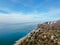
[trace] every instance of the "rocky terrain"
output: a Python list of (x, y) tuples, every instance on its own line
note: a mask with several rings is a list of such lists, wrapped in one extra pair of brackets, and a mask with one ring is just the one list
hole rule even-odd
[(16, 42), (14, 45), (60, 45), (60, 20), (56, 21), (51, 21), (40, 24), (37, 25), (33, 31), (32, 31), (24, 37), (20, 39), (17, 41)]

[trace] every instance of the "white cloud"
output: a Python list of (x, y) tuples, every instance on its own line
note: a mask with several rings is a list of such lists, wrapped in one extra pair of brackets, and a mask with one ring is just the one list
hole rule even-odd
[(28, 14), (18, 13), (13, 13), (15, 12), (7, 14), (0, 13), (0, 23), (16, 23), (27, 22), (31, 22), (44, 21), (53, 20), (60, 19), (59, 15), (60, 17), (60, 9), (52, 9), (47, 12), (43, 13), (39, 13), (36, 11), (32, 13)]
[(1, 10), (5, 12), (9, 12), (7, 13), (13, 12), (11, 9), (3, 7), (0, 7), (0, 11)]
[[(12, 22), (12, 23), (20, 23), (20, 22), (33, 22), (33, 21), (37, 21), (38, 19), (36, 19), (34, 18), (35, 16), (32, 15), (24, 15), (24, 14), (11, 13), (11, 14), (0, 14), (0, 22)], [(36, 15), (36, 16), (38, 16)]]

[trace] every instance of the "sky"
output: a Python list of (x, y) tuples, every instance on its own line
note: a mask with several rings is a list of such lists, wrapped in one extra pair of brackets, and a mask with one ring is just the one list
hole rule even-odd
[(16, 23), (29, 22), (33, 22), (46, 21), (59, 20), (60, 18), (60, 0), (0, 0), (0, 23)]

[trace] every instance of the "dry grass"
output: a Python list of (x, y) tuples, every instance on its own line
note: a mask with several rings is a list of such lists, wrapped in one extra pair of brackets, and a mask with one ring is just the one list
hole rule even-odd
[[(49, 24), (41, 24), (37, 26), (37, 28), (34, 31), (30, 32), (30, 34), (29, 34), (22, 39), (17, 42), (17, 41), (15, 45), (60, 45), (60, 30), (57, 29), (58, 27), (55, 26), (57, 23), (51, 25)], [(54, 29), (53, 28), (51, 28), (52, 27), (52, 25), (54, 26)], [(60, 24), (60, 23), (59, 24)], [(51, 26), (51, 27), (50, 26)], [(55, 30), (56, 29), (56, 30)]]

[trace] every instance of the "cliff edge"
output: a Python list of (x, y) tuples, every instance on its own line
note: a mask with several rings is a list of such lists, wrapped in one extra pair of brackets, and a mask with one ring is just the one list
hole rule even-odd
[(38, 24), (33, 31), (32, 31), (24, 37), (20, 39), (17, 41), (16, 42), (14, 45), (60, 45), (60, 20), (56, 21), (53, 21), (45, 22), (41, 24)]

